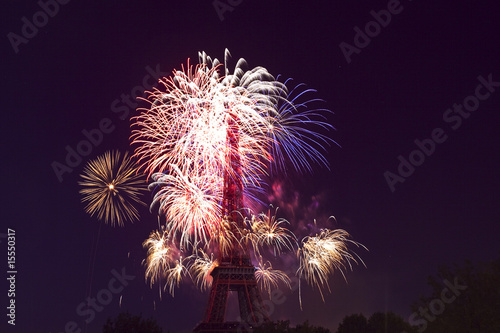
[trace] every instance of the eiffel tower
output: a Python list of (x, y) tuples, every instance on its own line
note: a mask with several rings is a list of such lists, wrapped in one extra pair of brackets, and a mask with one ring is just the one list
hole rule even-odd
[[(255, 268), (251, 263), (250, 256), (248, 248), (238, 242), (242, 236), (240, 232), (243, 228), (242, 201), (243, 186), (241, 178), (241, 170), (240, 157), (238, 152), (239, 142), (238, 116), (229, 110), (228, 125), (226, 140), (228, 147), (226, 157), (229, 167), (224, 176), (223, 211), (223, 215), (227, 220), (232, 238), (229, 249), (219, 251), (218, 264), (211, 273), (213, 279), (207, 309), (203, 320), (193, 331), (197, 333), (230, 333), (237, 332), (242, 333), (251, 332), (252, 328), (268, 320), (267, 315), (262, 305), (262, 299), (258, 287), (255, 275)], [(241, 322), (225, 322), (225, 314), (230, 290), (237, 293)]]

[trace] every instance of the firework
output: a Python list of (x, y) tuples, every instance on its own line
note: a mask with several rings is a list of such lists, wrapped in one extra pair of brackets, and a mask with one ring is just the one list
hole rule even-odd
[[(165, 216), (172, 238), (180, 237), (181, 247), (201, 241), (207, 243), (209, 239), (220, 239), (224, 176), (228, 177), (240, 184), (246, 202), (254, 202), (264, 182), (263, 177), (269, 173), (271, 164), (278, 161), (277, 165), (283, 167), (285, 157), (298, 170), (310, 170), (310, 160), (326, 163), (319, 151), (323, 149), (322, 143), (330, 141), (326, 137), (304, 128), (306, 126), (331, 127), (320, 118), (319, 111), (301, 111), (308, 103), (298, 103), (295, 98), (291, 98), (286, 84), (276, 80), (263, 66), (245, 70), (246, 62), (241, 58), (231, 75), (226, 64), (223, 76), (222, 64), (201, 52), (199, 66), (188, 65), (180, 70), (174, 70), (171, 76), (160, 81), (164, 89), (150, 92), (147, 101), (152, 105), (133, 120), (132, 143), (136, 148), (135, 153), (141, 167), (153, 180), (150, 189), (156, 191), (153, 203), (160, 206), (159, 213)], [(238, 144), (228, 144), (228, 133), (234, 133)], [(291, 91), (300, 97), (309, 90), (298, 93)], [(226, 53), (226, 62), (230, 54)]]
[(175, 287), (178, 287), (183, 278), (184, 277), (189, 274), (187, 267), (184, 264), (184, 259), (181, 257), (175, 261), (175, 265), (167, 270), (165, 273), (166, 278), (166, 282), (163, 290), (169, 289), (169, 293), (174, 296)]
[(210, 275), (213, 269), (217, 265), (217, 261), (214, 259), (213, 252), (210, 256), (202, 250), (197, 250), (193, 256), (193, 261), (189, 268), (192, 277), (194, 282), (200, 289), (202, 291), (206, 290), (211, 285), (212, 279)]
[(216, 236), (219, 229), (222, 209), (220, 205), (214, 197), (218, 196), (217, 191), (221, 189), (213, 183), (215, 182), (212, 175), (202, 175), (198, 176), (193, 173), (185, 176), (176, 166), (172, 166), (173, 174), (155, 174), (152, 176), (153, 182), (148, 187), (153, 190), (158, 189), (154, 198), (151, 206), (159, 205), (159, 215), (164, 214), (167, 222), (166, 228), (170, 231), (172, 239), (179, 235), (181, 248), (189, 247), (190, 242), (198, 243), (199, 241), (208, 242), (209, 239)]
[(237, 249), (245, 249), (245, 243), (242, 243), (243, 238), (240, 238), (241, 236), (246, 234), (247, 230), (240, 227), (237, 223), (229, 221), (228, 217), (223, 217), (223, 220), (219, 230), (217, 238), (213, 238), (207, 245), (212, 245), (217, 247), (220, 256), (224, 256), (229, 254), (232, 250)]
[(168, 270), (174, 261), (172, 255), (174, 251), (168, 242), (167, 236), (165, 232), (156, 231), (151, 233), (148, 239), (143, 242), (143, 247), (147, 249), (146, 270), (145, 274), (147, 279), (149, 279), (151, 287), (156, 282), (161, 280), (164, 275), (164, 272)]
[(127, 152), (123, 156), (117, 151), (109, 151), (95, 159), (88, 162), (81, 175), (82, 179), (79, 183), (83, 188), (79, 191), (83, 195), (82, 202), (86, 204), (85, 210), (92, 216), (97, 215), (97, 218), (113, 225), (118, 224), (123, 226), (125, 219), (132, 222), (139, 219), (139, 213), (134, 204), (145, 205), (140, 198), (143, 192), (147, 189), (145, 179), (141, 175), (137, 175), (135, 167)]
[(262, 289), (267, 291), (271, 298), (271, 292), (273, 288), (277, 288), (279, 281), (283, 283), (289, 288), (291, 288), (290, 282), (290, 278), (282, 271), (273, 269), (271, 263), (267, 260), (264, 264), (261, 257), (259, 264), (256, 268), (255, 276)]
[(297, 243), (296, 236), (288, 229), (280, 225), (285, 224), (289, 224), (289, 222), (282, 218), (277, 218), (276, 215), (277, 209), (274, 215), (271, 215), (270, 209), (267, 214), (263, 213), (258, 214), (257, 216), (253, 215), (250, 222), (250, 228), (251, 232), (247, 233), (253, 248), (256, 253), (260, 254), (262, 247), (267, 246), (273, 249), (275, 255), (280, 254), (283, 249), (292, 250)]
[[(226, 50), (224, 64), (203, 53), (199, 53), (199, 64), (194, 66), (189, 63), (160, 81), (162, 87), (147, 93), (146, 101), (150, 106), (133, 119), (131, 137), (139, 167), (150, 179), (149, 189), (155, 194), (151, 205), (165, 221), (162, 231), (152, 233), (144, 245), (148, 250), (146, 277), (151, 284), (165, 280), (164, 289), (172, 293), (187, 274), (204, 291), (211, 283), (210, 272), (227, 257), (243, 253), (259, 263), (255, 275), (262, 288), (269, 293), (281, 283), (290, 286), (290, 279), (281, 271), (273, 269), (269, 261), (262, 258), (269, 248), (275, 256), (298, 247), (297, 238), (286, 226), (289, 222), (269, 212), (248, 216), (249, 210), (242, 206), (254, 207), (266, 184), (267, 177), (289, 165), (299, 172), (310, 171), (312, 163), (328, 164), (321, 153), (332, 140), (320, 133), (331, 128), (322, 115), (329, 110), (311, 109), (312, 100), (301, 101), (312, 91), (300, 84), (289, 90), (291, 80), (281, 81), (273, 76), (263, 67), (248, 69), (245, 60), (240, 59), (231, 73), (228, 67), (229, 54)], [(325, 231), (318, 235), (304, 239), (297, 253), (300, 267), (297, 274), (309, 283), (319, 287), (321, 294), (324, 287), (329, 290), (328, 279), (335, 270), (344, 270), (355, 258), (350, 255), (346, 246), (348, 234), (341, 231)]]
[(150, 286), (156, 283), (160, 283), (164, 282), (164, 290), (168, 290), (171, 295), (174, 296), (174, 290), (177, 285), (177, 288), (185, 275), (189, 274), (188, 269), (185, 263), (190, 258), (183, 258), (182, 254), (168, 238), (168, 233), (163, 230), (158, 232), (158, 230), (151, 233), (148, 239), (143, 242), (143, 247), (147, 249), (147, 257), (145, 263), (146, 269), (145, 276), (150, 282)]
[(299, 263), (298, 275), (301, 279), (303, 276), (308, 284), (317, 286), (320, 292), (322, 298), (324, 301), (323, 290), (327, 289), (330, 292), (330, 287), (328, 281), (335, 271), (340, 271), (345, 280), (345, 275), (344, 271), (348, 266), (352, 271), (352, 263), (358, 263), (358, 260), (364, 264), (362, 260), (354, 253), (349, 252), (348, 244), (353, 244), (358, 247), (366, 248), (361, 244), (349, 239), (350, 235), (345, 230), (339, 229), (333, 230), (327, 229), (323, 229), (320, 233), (314, 236), (307, 236), (302, 241), (302, 245), (297, 252)]

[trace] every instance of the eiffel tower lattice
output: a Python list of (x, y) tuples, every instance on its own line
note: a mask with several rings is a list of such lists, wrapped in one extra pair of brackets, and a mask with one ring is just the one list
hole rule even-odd
[[(239, 230), (243, 230), (242, 201), (243, 187), (241, 177), (240, 157), (238, 151), (239, 140), (238, 135), (238, 122), (237, 115), (229, 111), (227, 134), (226, 138), (228, 147), (226, 157), (229, 168), (225, 173), (224, 179), (223, 214), (233, 240), (230, 245), (229, 249), (219, 250), (218, 264), (211, 273), (213, 279), (204, 320), (195, 328), (194, 332), (201, 333), (209, 333), (251, 332), (251, 328), (268, 320), (267, 315), (262, 305), (262, 301), (255, 275), (255, 268), (251, 263), (248, 248), (236, 240), (243, 238)], [(237, 293), (241, 322), (225, 322), (225, 315), (229, 294), (232, 290)]]

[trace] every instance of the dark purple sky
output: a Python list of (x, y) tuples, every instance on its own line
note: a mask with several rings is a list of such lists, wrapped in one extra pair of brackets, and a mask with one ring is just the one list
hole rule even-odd
[[(156, 217), (144, 209), (140, 222), (120, 228), (103, 225), (83, 212), (77, 181), (85, 163), (110, 149), (128, 150), (129, 122), (119, 117), (136, 112), (120, 99), (143, 84), (145, 76), (158, 70), (166, 75), (190, 58), (195, 62), (199, 50), (221, 59), (227, 47), (235, 58), (245, 57), (251, 67), (260, 66), (313, 88), (334, 114), (329, 120), (337, 130), (329, 134), (342, 148), (331, 146), (326, 154), (331, 170), (315, 165), (314, 173), (279, 179), (290, 200), (299, 195), (291, 221), (293, 228), (334, 215), (338, 223), (329, 226), (344, 228), (371, 251), (358, 251), (368, 267), (356, 266), (345, 284), (340, 273), (331, 281), (332, 290), (323, 303), (319, 293), (306, 287), (302, 290), (304, 310), (299, 310), (297, 290), (285, 292), (286, 302), (275, 306), (271, 318), (302, 322), (307, 319), (334, 331), (344, 315), (390, 310), (409, 318), (410, 304), (427, 291), (427, 276), (436, 273), (439, 264), (496, 258), (499, 253), (500, 185), (498, 152), (500, 116), (500, 53), (496, 36), (500, 30), (495, 1), (469, 2), (416, 0), (361, 2), (236, 1), (220, 18), (211, 0), (163, 2), (113, 1), (91, 3), (76, 1), (46, 8), (52, 16), (41, 14), (37, 1), (8, 1), (3, 7), (2, 90), (6, 99), (2, 114), (2, 236), (11, 228), (16, 231), (16, 327), (7, 326), (5, 313), (0, 325), (14, 332), (64, 332), (73, 330), (72, 321), (84, 332), (99, 332), (106, 319), (123, 311), (155, 318), (166, 331), (189, 332), (202, 318), (208, 295), (195, 290), (189, 282), (176, 290), (175, 298), (165, 295), (160, 301), (157, 289), (150, 289), (144, 279), (142, 242), (156, 226)], [(100, 124), (109, 130), (91, 152), (58, 179), (51, 165), (56, 161), (65, 164), (66, 146), (75, 149), (85, 137), (82, 131), (96, 129)], [(98, 311), (82, 313), (81, 302), (97, 295), (113, 298)], [(6, 275), (7, 240), (1, 236), (2, 268)], [(4, 280), (1, 302), (4, 313), (8, 300)], [(371, 38), (358, 34), (368, 28)], [(36, 19), (37, 31), (27, 26)], [(127, 275), (121, 283), (114, 275)], [(417, 166), (409, 168), (410, 159)]]

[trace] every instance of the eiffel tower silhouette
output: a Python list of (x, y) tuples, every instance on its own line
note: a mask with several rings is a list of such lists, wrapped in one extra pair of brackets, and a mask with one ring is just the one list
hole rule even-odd
[[(229, 167), (224, 176), (224, 190), (222, 206), (224, 218), (232, 236), (229, 249), (219, 250), (218, 264), (211, 273), (213, 279), (208, 304), (203, 321), (193, 331), (199, 333), (214, 333), (251, 332), (253, 327), (267, 321), (268, 317), (262, 305), (262, 300), (255, 276), (255, 268), (251, 263), (248, 246), (237, 241), (242, 238), (241, 231), (244, 227), (244, 221), (242, 209), (242, 202), (243, 186), (241, 178), (241, 170), (240, 157), (238, 152), (239, 144), (239, 129), (237, 115), (229, 111), (228, 127), (226, 137), (227, 146), (226, 161)], [(237, 293), (241, 322), (225, 322), (225, 314), (230, 290)]]

